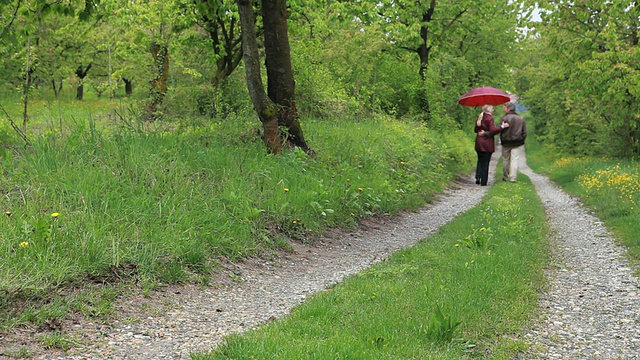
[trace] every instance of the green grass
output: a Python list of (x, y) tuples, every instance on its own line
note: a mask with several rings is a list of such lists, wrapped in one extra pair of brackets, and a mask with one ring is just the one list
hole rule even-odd
[(144, 124), (128, 118), (109, 118), (99, 106), (80, 105), (76, 111), (54, 104), (51, 111), (36, 107), (32, 113), (45, 112), (29, 122), (31, 147), (23, 148), (11, 130), (5, 132), (11, 146), (0, 148), (2, 206), (0, 224), (0, 326), (6, 328), (65, 316), (70, 312), (108, 315), (111, 296), (98, 290), (88, 296), (95, 305), (88, 310), (68, 297), (70, 290), (91, 288), (92, 284), (137, 284), (146, 292), (160, 285), (191, 282), (207, 283), (221, 258), (234, 260), (289, 248), (286, 240), (311, 241), (330, 227), (354, 228), (360, 218), (383, 213), (392, 214), (424, 205), (459, 173), (471, 169), (473, 156), (469, 138), (453, 132), (445, 137), (418, 124), (376, 119), (358, 122), (342, 120), (304, 120), (303, 130), (316, 155), (309, 157), (300, 151), (288, 151), (278, 156), (268, 155), (256, 132), (259, 122), (240, 118), (208, 122)]
[(291, 315), (241, 335), (230, 336), (225, 344), (209, 353), (193, 354), (192, 359), (451, 359), (469, 358), (512, 359), (528, 345), (516, 337), (532, 316), (543, 281), (542, 269), (546, 262), (546, 227), (544, 210), (529, 180), (522, 177), (517, 184), (498, 183), (492, 188), (482, 204), (462, 215), (416, 246), (396, 253), (388, 260), (349, 278), (329, 290), (318, 294), (293, 310)]
[(627, 247), (629, 257), (636, 262), (640, 261), (640, 167), (636, 160), (575, 156), (571, 156), (561, 151), (545, 148), (533, 139), (528, 144), (528, 160), (531, 167), (538, 172), (544, 172), (552, 180), (572, 195), (580, 197), (581, 201), (595, 212), (595, 213), (615, 235), (621, 244)]

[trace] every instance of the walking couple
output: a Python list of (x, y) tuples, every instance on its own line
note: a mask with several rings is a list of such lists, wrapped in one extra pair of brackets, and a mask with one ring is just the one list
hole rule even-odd
[(518, 162), (520, 158), (524, 153), (524, 144), (527, 136), (526, 125), (523, 118), (516, 113), (516, 107), (514, 102), (509, 102), (503, 105), (505, 115), (502, 116), (500, 126), (496, 126), (494, 121), (493, 114), (494, 109), (492, 105), (484, 105), (480, 114), (476, 122), (474, 131), (477, 133), (475, 147), (478, 157), (476, 172), (476, 183), (486, 187), (488, 180), (489, 166), (492, 154), (495, 150), (494, 136), (500, 133), (500, 143), (502, 146), (503, 168), (503, 175), (502, 179), (505, 181), (516, 182), (518, 167)]

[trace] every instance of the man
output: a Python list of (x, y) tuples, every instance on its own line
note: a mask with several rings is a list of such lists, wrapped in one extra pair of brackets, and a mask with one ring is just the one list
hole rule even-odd
[(518, 170), (518, 164), (520, 157), (524, 157), (524, 144), (527, 136), (525, 120), (515, 112), (516, 106), (514, 102), (509, 102), (504, 105), (505, 115), (501, 118), (501, 122), (509, 125), (500, 134), (500, 138), (502, 147), (503, 167), (503, 181), (516, 182)]

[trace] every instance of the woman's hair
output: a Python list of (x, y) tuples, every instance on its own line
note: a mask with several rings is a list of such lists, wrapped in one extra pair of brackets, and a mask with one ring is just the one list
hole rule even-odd
[(477, 119), (477, 124), (479, 127), (483, 118), (484, 113), (491, 113), (492, 109), (493, 111), (493, 106), (491, 105), (485, 105), (482, 107), (482, 111), (479, 115)]

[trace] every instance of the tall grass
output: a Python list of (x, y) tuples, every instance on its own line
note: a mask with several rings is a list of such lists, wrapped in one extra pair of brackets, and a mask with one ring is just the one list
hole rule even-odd
[(207, 282), (221, 258), (237, 259), (288, 246), (284, 240), (311, 241), (329, 227), (353, 227), (361, 217), (416, 208), (428, 201), (458, 173), (470, 170), (472, 147), (466, 137), (455, 133), (444, 137), (420, 125), (373, 119), (362, 122), (309, 120), (302, 124), (315, 155), (310, 157), (300, 151), (289, 151), (279, 156), (267, 155), (264, 146), (255, 133), (256, 122), (239, 119), (210, 123), (204, 126), (185, 126), (168, 131), (145, 132), (126, 124), (96, 123), (94, 115), (87, 118), (65, 117), (61, 127), (42, 127), (27, 150), (3, 149), (0, 160), (3, 175), (0, 181), (2, 216), (0, 223), (0, 291), (5, 301), (0, 303), (4, 314), (16, 304), (12, 299), (32, 298), (47, 299), (58, 289), (88, 282), (110, 283), (133, 280), (147, 288), (164, 283)]
[(333, 288), (317, 295), (294, 309), (290, 316), (244, 334), (230, 336), (224, 345), (208, 353), (193, 354), (192, 358), (197, 360), (214, 359), (453, 359), (470, 358), (513, 359), (528, 346), (516, 336), (535, 312), (538, 292), (543, 284), (543, 268), (546, 263), (546, 227), (544, 210), (529, 180), (523, 177), (518, 184), (498, 183), (492, 188), (483, 203), (441, 228), (439, 232), (416, 246), (396, 253), (390, 259), (344, 281)]

